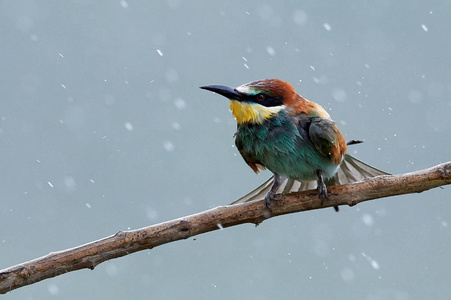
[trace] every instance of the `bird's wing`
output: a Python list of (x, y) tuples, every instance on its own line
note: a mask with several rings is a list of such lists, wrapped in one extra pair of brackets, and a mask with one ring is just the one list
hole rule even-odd
[(308, 131), (310, 139), (317, 150), (321, 155), (328, 158), (335, 163), (339, 163), (342, 159), (344, 153), (346, 153), (347, 148), (345, 139), (333, 120), (325, 118), (315, 117), (310, 117), (311, 122)]
[(259, 170), (264, 170), (266, 169), (258, 160), (252, 153), (245, 152), (243, 149), (244, 148), (241, 141), (237, 139), (236, 138), (235, 143), (237, 148), (243, 158), (247, 164), (251, 167), (253, 171), (257, 174), (259, 173)]
[[(333, 185), (341, 185), (361, 181), (365, 179), (381, 175), (389, 175), (385, 172), (368, 165), (361, 161), (349, 155), (345, 155), (343, 160), (335, 176), (326, 181), (326, 185), (330, 186)], [(275, 194), (298, 192), (317, 188), (317, 181), (308, 181), (302, 182), (289, 178), (285, 178), (277, 190)], [(237, 204), (257, 200), (263, 200), (273, 184), (274, 180), (274, 176), (268, 179), (268, 180), (251, 192), (230, 204)]]
[(351, 156), (346, 154), (335, 175), (331, 179), (327, 180), (326, 185), (340, 185), (352, 183), (364, 180), (365, 179), (374, 177), (382, 175), (389, 175), (389, 173), (383, 171), (373, 167)]

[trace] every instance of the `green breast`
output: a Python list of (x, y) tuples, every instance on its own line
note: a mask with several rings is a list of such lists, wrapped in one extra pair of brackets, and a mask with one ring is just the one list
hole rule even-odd
[(246, 123), (238, 125), (238, 129), (236, 135), (236, 145), (245, 159), (257, 162), (263, 165), (271, 171), (280, 175), (286, 176), (300, 180), (312, 180), (316, 179), (316, 170), (321, 169), (325, 174), (326, 178), (334, 175), (338, 166), (318, 153), (316, 149), (313, 145), (308, 135), (308, 124), (300, 124), (295, 117), (288, 115), (283, 111), (261, 124), (252, 124)]

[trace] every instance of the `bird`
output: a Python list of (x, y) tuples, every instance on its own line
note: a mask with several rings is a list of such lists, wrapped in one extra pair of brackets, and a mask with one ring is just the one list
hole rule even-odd
[[(313, 189), (318, 189), (318, 196), (322, 206), (328, 198), (327, 186), (355, 182), (371, 177), (388, 174), (365, 163), (347, 154), (347, 146), (363, 142), (359, 140), (346, 141), (343, 135), (328, 113), (322, 106), (299, 95), (290, 83), (277, 79), (261, 79), (244, 84), (235, 88), (222, 85), (207, 85), (199, 88), (216, 93), (229, 99), (230, 109), (237, 122), (237, 130), (234, 135), (236, 147), (246, 163), (257, 174), (262, 170), (268, 169), (273, 173), (273, 177), (254, 190), (231, 204), (236, 204), (264, 198), (266, 208), (271, 209), (271, 205), (276, 199), (277, 194)], [(339, 207), (334, 207), (337, 212)]]

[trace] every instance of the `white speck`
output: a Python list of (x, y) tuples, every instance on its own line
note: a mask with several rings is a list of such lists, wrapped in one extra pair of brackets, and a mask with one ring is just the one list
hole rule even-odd
[(162, 56), (163, 56), (163, 52), (159, 49), (156, 50), (159, 55)]
[(179, 80), (179, 75), (177, 71), (173, 69), (167, 69), (165, 73), (166, 80), (171, 83), (173, 83)]
[(146, 207), (146, 215), (149, 220), (153, 222), (158, 220), (158, 212), (154, 209), (150, 207)]
[(37, 159), (36, 161), (39, 163), (41, 163), (41, 161)]
[(386, 210), (382, 208), (381, 208), (377, 210), (376, 211), (375, 213), (380, 217), (385, 217), (387, 214)]
[(241, 58), (245, 61), (246, 61), (248, 60), (244, 57)]
[(96, 183), (95, 182), (93, 179), (90, 179), (91, 184), (92, 183)]
[(168, 141), (165, 141), (163, 144), (164, 149), (169, 152), (174, 150), (175, 148), (175, 147), (172, 142)]
[(295, 10), (293, 14), (293, 20), (296, 24), (301, 26), (306, 24), (308, 20), (307, 14), (304, 11), (300, 10)]
[(116, 276), (118, 273), (118, 269), (115, 264), (112, 263), (108, 263), (105, 267), (105, 271), (107, 275), (113, 277), (111, 276)]
[(333, 92), (333, 97), (337, 102), (341, 103), (346, 101), (347, 100), (347, 96), (346, 92), (342, 89), (335, 89)]
[(57, 295), (59, 292), (59, 288), (54, 284), (50, 284), (49, 286), (48, 284), (48, 289), (49, 293), (53, 295)]
[(369, 214), (363, 214), (362, 216), (362, 220), (364, 224), (368, 226), (372, 226), (374, 223), (374, 218)]
[(324, 23), (323, 25), (326, 30), (329, 31), (331, 30), (331, 26), (327, 23)]
[(63, 54), (59, 53), (59, 56), (63, 58), (64, 57)]
[(367, 64), (363, 65), (368, 69), (371, 67)]
[(124, 8), (128, 8), (128, 4), (125, 0), (121, 0), (120, 3), (120, 5)]
[(310, 68), (313, 70), (315, 70), (315, 67), (311, 65), (310, 64)]
[(221, 230), (225, 228), (221, 225), (223, 224), (217, 223), (217, 227)]
[(30, 37), (31, 40), (33, 41), (37, 41), (39, 39), (38, 35), (34, 34), (33, 33)]
[(264, 4), (259, 7), (258, 12), (259, 16), (264, 20), (271, 20), (274, 15), (274, 11), (272, 7), (268, 4)]
[(192, 205), (193, 201), (192, 200), (190, 197), (184, 197), (183, 199), (183, 203), (188, 206)]
[(61, 87), (65, 89), (68, 88), (63, 84), (61, 84)]
[(89, 203), (85, 203), (85, 205), (87, 208), (91, 208), (91, 205)]
[(251, 14), (247, 11), (244, 12), (248, 15), (249, 15)]
[(177, 98), (174, 103), (175, 105), (178, 109), (182, 109), (186, 108), (186, 102), (181, 98)]
[(178, 122), (174, 122), (171, 124), (174, 129), (176, 130), (180, 130), (180, 128), (181, 128), (179, 123)]
[(379, 265), (375, 260), (371, 260), (371, 265), (374, 269), (378, 270), (380, 268)]
[(52, 183), (51, 182), (47, 182), (50, 187), (53, 188), (54, 187)]
[(125, 128), (129, 131), (132, 131), (133, 129), (133, 125), (131, 123), (127, 122), (124, 123)]
[(267, 51), (269, 55), (274, 56), (276, 53), (275, 49), (273, 47), (269, 46), (266, 48), (266, 52)]
[(427, 32), (428, 32), (428, 28), (427, 27), (425, 24), (422, 24), (421, 26), (424, 31)]
[(352, 282), (354, 279), (354, 273), (352, 269), (349, 268), (345, 268), (341, 270), (340, 275), (343, 281), (344, 280), (346, 282)]
[(67, 190), (68, 191), (75, 191), (77, 189), (77, 185), (75, 180), (74, 178), (70, 176), (66, 176), (64, 179), (64, 183)]
[(422, 95), (420, 91), (416, 90), (413, 90), (409, 92), (408, 98), (410, 102), (414, 104), (418, 104), (418, 103), (422, 102)]
[(249, 69), (249, 66), (247, 64), (243, 64), (246, 69)]
[(374, 269), (379, 270), (380, 268), (379, 264), (373, 259), (364, 253), (363, 252), (361, 253), (363, 257), (367, 259), (367, 260), (371, 265)]

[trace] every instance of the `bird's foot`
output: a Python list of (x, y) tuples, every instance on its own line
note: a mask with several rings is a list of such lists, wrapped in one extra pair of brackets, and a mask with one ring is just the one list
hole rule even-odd
[(275, 192), (271, 191), (269, 191), (265, 197), (265, 204), (268, 209), (271, 209), (271, 202), (276, 201), (275, 196), (276, 195)]
[[(329, 200), (329, 198), (326, 185), (324, 184), (318, 186), (319, 198), (321, 202), (321, 206), (323, 205), (325, 200)], [(339, 212), (339, 208), (338, 206), (334, 206), (334, 210), (337, 212)]]
[(323, 182), (318, 184), (318, 191), (319, 195), (318, 195), (321, 202), (320, 202), (322, 206), (324, 203), (324, 201), (329, 199), (326, 185)]

